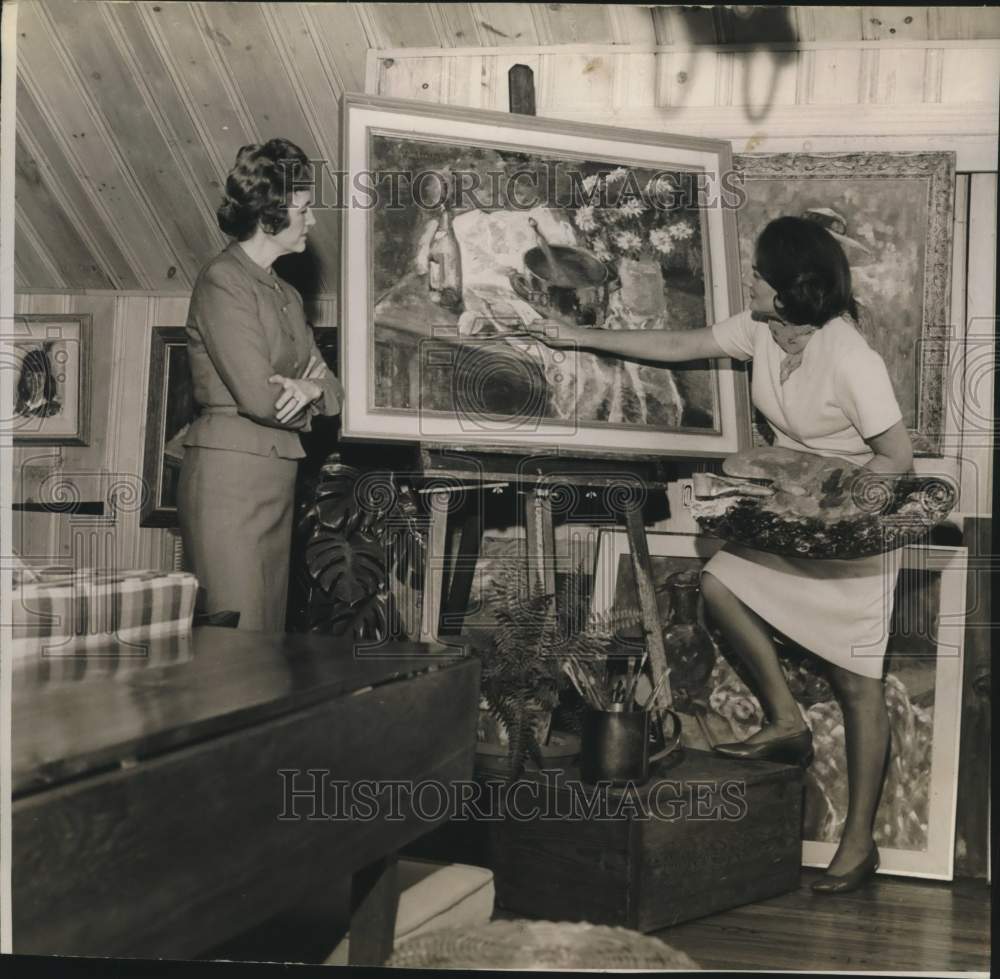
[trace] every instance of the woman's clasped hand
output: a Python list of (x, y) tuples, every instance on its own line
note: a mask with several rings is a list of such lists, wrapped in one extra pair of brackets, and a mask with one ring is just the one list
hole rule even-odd
[[(327, 365), (313, 356), (300, 378), (291, 378), (277, 373), (268, 378), (268, 383), (281, 385), (282, 390), (275, 403), (276, 419), (282, 423), (287, 423), (295, 419), (298, 415), (324, 396), (325, 391), (315, 382), (326, 377), (328, 372)], [(339, 409), (339, 405), (326, 405), (331, 412)]]

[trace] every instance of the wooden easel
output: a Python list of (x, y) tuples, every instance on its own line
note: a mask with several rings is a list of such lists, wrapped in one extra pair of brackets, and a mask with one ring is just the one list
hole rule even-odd
[[(550, 495), (554, 482), (585, 488), (621, 483), (623, 467), (637, 468), (635, 477), (645, 488), (658, 482), (650, 477), (655, 467), (631, 460), (610, 462), (608, 475), (600, 477), (601, 462), (568, 460), (557, 455), (549, 472), (543, 460), (512, 459), (499, 452), (487, 458), (473, 448), (479, 485), (472, 490), (480, 495), (485, 489), (515, 484), (525, 496), (525, 523), (529, 576), (540, 582), (546, 594), (555, 594), (555, 539)], [(446, 487), (430, 491), (432, 515), (427, 544), (420, 637), (423, 642), (439, 643), (442, 610), (461, 617), (468, 604), (474, 568), (482, 544), (481, 497), (467, 511), (456, 562), (457, 573), (451, 574), (446, 598), (444, 576), (448, 511), (453, 491)], [(672, 704), (668, 668), (641, 505), (624, 506), (621, 511), (627, 532), (654, 687), (663, 680), (654, 708)], [(535, 116), (535, 95), (532, 69), (525, 65), (513, 65), (508, 73), (510, 112)], [(421, 449), (421, 468), (428, 473), (441, 466), (440, 472), (461, 481), (456, 486), (466, 493), (471, 483), (462, 482), (474, 473), (450, 470), (431, 450)]]
[[(650, 487), (665, 488), (666, 478), (655, 462), (639, 460), (575, 460), (556, 454), (533, 457), (484, 452), (479, 449), (442, 451), (421, 447), (420, 468), (427, 479), (431, 516), (426, 548), (420, 634), (420, 640), (434, 645), (448, 642), (440, 624), (444, 613), (460, 621), (468, 605), (476, 559), (480, 556), (483, 534), (481, 494), (496, 488), (512, 488), (524, 495), (524, 517), (529, 575), (542, 586), (545, 594), (555, 594), (555, 541), (551, 495), (557, 486), (572, 486), (582, 490), (621, 487), (623, 504), (615, 515), (626, 527), (653, 683), (657, 684), (668, 670), (641, 501)], [(458, 494), (473, 494), (464, 515), (457, 556), (446, 577), (446, 550), (449, 510), (453, 498)], [(655, 707), (669, 707), (672, 701), (668, 674)], [(633, 494), (634, 505), (628, 505), (628, 483), (643, 489)], [(468, 459), (469, 469), (455, 467), (457, 457)], [(455, 635), (461, 627), (447, 630)]]

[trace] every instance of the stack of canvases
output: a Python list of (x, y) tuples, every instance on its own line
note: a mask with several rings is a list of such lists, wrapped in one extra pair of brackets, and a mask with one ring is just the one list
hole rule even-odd
[[(47, 568), (15, 569), (13, 580), (12, 622), (14, 653), (37, 650), (41, 647), (51, 656), (120, 648), (125, 644), (155, 639), (183, 638), (190, 635), (198, 584), (194, 575), (148, 570), (111, 572), (95, 569)], [(161, 650), (178, 649), (177, 644), (161, 643), (154, 647)], [(152, 647), (142, 646), (147, 653)]]

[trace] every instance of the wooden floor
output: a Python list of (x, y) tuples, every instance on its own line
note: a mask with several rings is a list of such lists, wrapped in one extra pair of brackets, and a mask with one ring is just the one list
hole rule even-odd
[[(905, 975), (955, 973), (990, 974), (990, 887), (983, 881), (936, 882), (882, 875), (855, 893), (838, 897), (815, 897), (808, 886), (821, 872), (803, 869), (801, 887), (795, 892), (655, 932), (656, 937), (685, 952), (706, 970), (780, 971), (897, 972)], [(347, 888), (343, 888), (343, 912), (322, 924), (285, 921), (256, 929), (253, 934), (214, 952), (205, 958), (275, 961), (268, 951), (275, 932), (281, 932), (281, 943), (296, 948), (295, 962), (320, 963), (347, 928)], [(512, 918), (518, 916), (498, 911), (494, 918)]]
[(724, 912), (655, 933), (657, 937), (689, 955), (705, 969), (776, 970), (896, 971), (906, 973), (976, 972), (988, 975), (990, 967), (990, 887), (983, 881), (938, 882), (883, 876), (852, 894), (835, 897), (814, 896), (809, 886), (821, 872), (803, 869), (801, 886), (797, 891), (776, 898)]

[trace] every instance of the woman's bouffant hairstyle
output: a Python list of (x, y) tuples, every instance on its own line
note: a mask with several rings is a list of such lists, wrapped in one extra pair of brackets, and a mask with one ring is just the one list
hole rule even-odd
[(841, 245), (826, 229), (814, 221), (792, 216), (784, 216), (771, 221), (764, 229), (756, 242), (755, 261), (757, 272), (777, 293), (774, 302), (776, 312), (792, 324), (821, 326), (833, 318), (846, 312), (857, 321), (859, 313), (853, 294), (849, 263)]
[(289, 226), (287, 208), (295, 191), (310, 188), (313, 176), (309, 160), (299, 147), (285, 139), (275, 138), (261, 144), (248, 144), (239, 150), (236, 161), (226, 180), (225, 196), (217, 212), (218, 225), (224, 233), (241, 241), (249, 239), (255, 232), (258, 225), (267, 233), (275, 234)]

